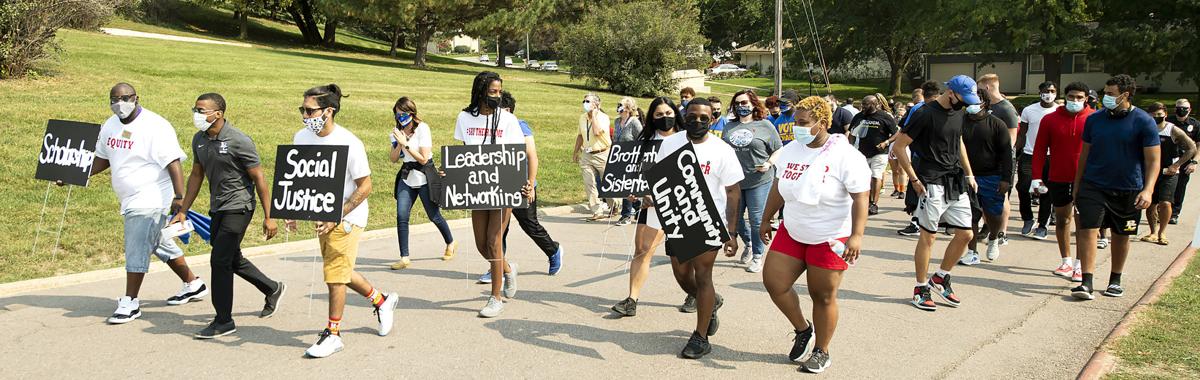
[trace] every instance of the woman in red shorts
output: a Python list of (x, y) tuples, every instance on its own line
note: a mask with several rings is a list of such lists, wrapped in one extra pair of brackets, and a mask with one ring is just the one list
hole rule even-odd
[[(775, 215), (782, 207), (785, 215), (773, 242), (770, 224), (765, 220), (760, 231), (764, 241), (771, 241), (763, 273), (763, 282), (774, 303), (784, 314), (795, 329), (796, 337), (789, 355), (790, 360), (803, 363), (803, 370), (818, 373), (830, 366), (829, 345), (836, 326), (838, 313), (836, 299), (843, 272), (858, 258), (867, 218), (871, 173), (866, 160), (843, 135), (828, 133), (832, 117), (832, 107), (823, 98), (811, 96), (794, 105), (796, 121), (795, 141), (780, 150), (775, 180), (763, 216)], [(793, 284), (807, 271), (807, 287), (813, 303), (813, 324), (805, 320)], [(816, 342), (812, 352), (805, 358), (808, 344), (815, 333)]]

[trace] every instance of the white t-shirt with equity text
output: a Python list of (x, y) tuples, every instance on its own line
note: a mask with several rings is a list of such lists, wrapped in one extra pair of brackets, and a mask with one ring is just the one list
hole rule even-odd
[[(811, 148), (804, 144), (788, 144), (781, 149), (776, 167), (777, 188), (785, 202), (783, 223), (790, 237), (795, 241), (806, 244), (819, 244), (851, 235), (853, 201), (849, 194), (869, 191), (872, 174), (865, 157), (848, 142), (842, 140), (832, 145), (823, 153), (824, 148)], [(820, 188), (819, 202), (814, 206), (798, 202), (801, 174), (808, 170), (819, 154), (824, 154), (820, 170), (825, 171)]]
[[(684, 132), (679, 132), (663, 139), (656, 157), (656, 162), (661, 163), (664, 158), (672, 154), (686, 145), (691, 144), (696, 154), (708, 190), (724, 223), (727, 203), (726, 187), (738, 184), (744, 177), (739, 161), (733, 148), (719, 138), (709, 135), (704, 142), (699, 144), (691, 143)], [(663, 229), (655, 211), (647, 214), (647, 226), (657, 229)]]
[(111, 116), (102, 125), (96, 149), (96, 157), (108, 160), (112, 171), (112, 186), (120, 202), (122, 214), (131, 209), (168, 208), (175, 195), (169, 174), (166, 169), (167, 165), (176, 160), (183, 161), (187, 158), (180, 145), (172, 125), (159, 115), (142, 107), (137, 117), (130, 124), (123, 124), (117, 116)]
[(499, 116), (498, 123), (495, 133), (494, 144), (523, 144), (525, 140), (517, 118), (511, 113), (499, 110), (491, 115), (481, 115), (474, 116), (463, 110), (458, 116), (455, 129), (454, 138), (462, 142), (466, 145), (474, 145), (493, 144), (492, 129), (494, 117)]
[[(329, 135), (322, 137), (317, 135), (307, 128), (299, 130), (294, 136), (293, 143), (297, 145), (315, 145), (348, 146), (348, 156), (346, 160), (346, 174), (343, 193), (343, 203), (349, 200), (358, 187), (354, 180), (369, 176), (371, 173), (364, 145), (351, 131), (339, 125), (335, 124)], [(365, 198), (364, 201), (343, 217), (343, 221), (356, 226), (365, 228), (367, 224), (369, 207), (368, 202)]]
[(1059, 107), (1056, 103), (1053, 107), (1047, 108), (1042, 107), (1041, 102), (1030, 105), (1024, 108), (1020, 115), (1020, 122), (1028, 124), (1025, 140), (1025, 144), (1023, 152), (1032, 156), (1041, 120), (1047, 115), (1055, 111)]
[[(408, 140), (408, 144), (419, 151), (421, 147), (432, 149), (433, 146), (430, 128), (426, 123), (422, 122), (414, 129), (414, 134)], [(424, 173), (419, 170), (411, 170), (408, 176), (403, 180), (407, 185), (414, 188), (426, 185), (427, 179)], [(417, 162), (410, 153), (404, 150), (403, 155), (402, 162)], [(398, 142), (389, 134), (389, 139), (393, 145)]]

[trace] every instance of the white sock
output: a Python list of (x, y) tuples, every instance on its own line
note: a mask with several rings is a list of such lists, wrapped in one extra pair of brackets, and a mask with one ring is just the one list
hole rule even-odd
[(1068, 266), (1072, 265), (1073, 260), (1069, 257), (1065, 257), (1063, 258), (1062, 259), (1062, 264), (1064, 265), (1068, 265)]
[(917, 283), (916, 287), (927, 287), (928, 285), (928, 283), (926, 282), (922, 283)]
[(1081, 268), (1081, 261), (1079, 260), (1075, 260), (1075, 263), (1074, 268)]
[(936, 274), (942, 277), (946, 277), (947, 276), (951, 274), (949, 273), (951, 272), (939, 269), (936, 272)]

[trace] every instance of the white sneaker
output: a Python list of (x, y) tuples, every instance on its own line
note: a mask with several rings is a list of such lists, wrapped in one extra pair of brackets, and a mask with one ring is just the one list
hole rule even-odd
[(1100, 249), (1107, 249), (1110, 244), (1110, 239), (1106, 238), (1102, 238), (1097, 240), (1097, 248)]
[(170, 305), (181, 305), (186, 304), (192, 301), (199, 301), (209, 294), (209, 290), (203, 281), (198, 277), (190, 283), (184, 283), (180, 291), (175, 295), (167, 299), (167, 303)]
[(485, 318), (493, 318), (499, 316), (503, 310), (504, 306), (504, 302), (500, 300), (495, 297), (489, 297), (487, 303), (483, 309), (479, 312), (479, 316)]
[(739, 264), (744, 265), (748, 264), (752, 257), (752, 250), (750, 246), (746, 246), (739, 259)]
[(515, 298), (516, 292), (517, 294), (516, 282), (518, 267), (516, 263), (508, 263), (512, 271), (503, 275), (502, 293), (505, 298)]
[(118, 307), (111, 316), (107, 319), (107, 323), (112, 324), (124, 324), (140, 317), (141, 316), (140, 307), (140, 300), (126, 296), (123, 296), (118, 299)]
[(999, 258), (1000, 254), (1000, 248), (1001, 243), (999, 239), (988, 240), (986, 254), (988, 261), (995, 261)]
[(373, 312), (376, 314), (379, 325), (378, 336), (384, 336), (388, 335), (393, 326), (394, 316), (395, 310), (397, 306), (399, 297), (397, 293), (388, 293), (384, 295), (384, 302)]
[(343, 342), (339, 335), (332, 334), (329, 329), (326, 329), (320, 333), (318, 341), (308, 348), (305, 352), (306, 355), (313, 358), (324, 358), (341, 351), (344, 347)]
[(764, 264), (764, 258), (760, 255), (758, 256), (753, 256), (745, 270), (750, 273), (759, 273), (763, 270)]
[(959, 259), (959, 264), (970, 266), (976, 265), (981, 263), (981, 260), (977, 252), (973, 250), (969, 250)]

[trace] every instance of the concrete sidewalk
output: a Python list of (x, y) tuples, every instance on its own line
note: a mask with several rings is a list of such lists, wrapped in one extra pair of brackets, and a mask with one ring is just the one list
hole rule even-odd
[[(636, 318), (615, 319), (608, 308), (625, 297), (633, 228), (581, 222), (583, 215), (543, 217), (551, 234), (565, 244), (566, 256), (562, 273), (547, 277), (545, 258), (518, 229), (510, 235), (510, 258), (520, 266), (519, 293), (499, 319), (476, 318), (488, 288), (473, 281), (487, 266), (474, 249), (469, 227), (454, 228), (461, 247), (455, 261), (441, 262), (442, 239), (434, 231), (413, 235), (414, 268), (391, 272), (386, 266), (398, 257), (396, 240), (385, 238), (363, 241), (357, 267), (376, 287), (402, 295), (394, 329), (389, 337), (375, 336), (375, 319), (365, 300), (351, 293), (343, 324), (346, 351), (322, 360), (301, 357), (325, 323), (326, 294), (314, 245), (304, 250), (251, 259), (266, 273), (290, 285), (279, 313), (270, 320), (256, 318), (263, 298), (252, 287), (238, 279), (234, 311), (239, 327), (237, 334), (207, 342), (191, 339), (213, 316), (210, 301), (168, 307), (164, 300), (179, 288), (178, 279), (167, 271), (149, 275), (143, 289), (143, 318), (122, 326), (104, 324), (124, 286), (121, 278), (0, 297), (0, 340), (6, 378), (90, 377), (220, 378), (262, 376), (273, 378), (462, 378), (466, 377), (547, 378), (625, 376), (679, 378), (734, 376), (741, 378), (780, 378), (794, 375), (797, 365), (786, 362), (792, 330), (764, 292), (760, 275), (747, 273), (731, 259), (722, 258), (713, 277), (726, 302), (712, 353), (698, 362), (676, 358), (694, 325), (694, 314), (682, 314), (675, 309), (684, 297), (671, 276), (667, 258), (659, 251)], [(1069, 282), (1049, 273), (1060, 262), (1053, 242), (1014, 237), (997, 263), (955, 269), (956, 290), (964, 302), (962, 308), (941, 307), (931, 314), (908, 305), (914, 280), (911, 258), (915, 240), (894, 233), (906, 222), (899, 200), (887, 199), (869, 224), (864, 257), (846, 275), (840, 295), (841, 319), (831, 349), (834, 364), (825, 374), (832, 378), (1073, 378), (1100, 342), (1190, 238), (1196, 202), (1185, 209), (1187, 223), (1171, 227), (1171, 247), (1136, 242), (1123, 279), (1129, 295), (1080, 303), (1069, 299)], [(1108, 251), (1102, 250), (1096, 285), (1107, 284)], [(947, 241), (943, 236), (934, 248), (940, 257)], [(207, 264), (193, 269), (207, 279)], [(811, 309), (807, 296), (801, 296), (806, 313)], [(806, 295), (802, 280), (797, 291)]]

